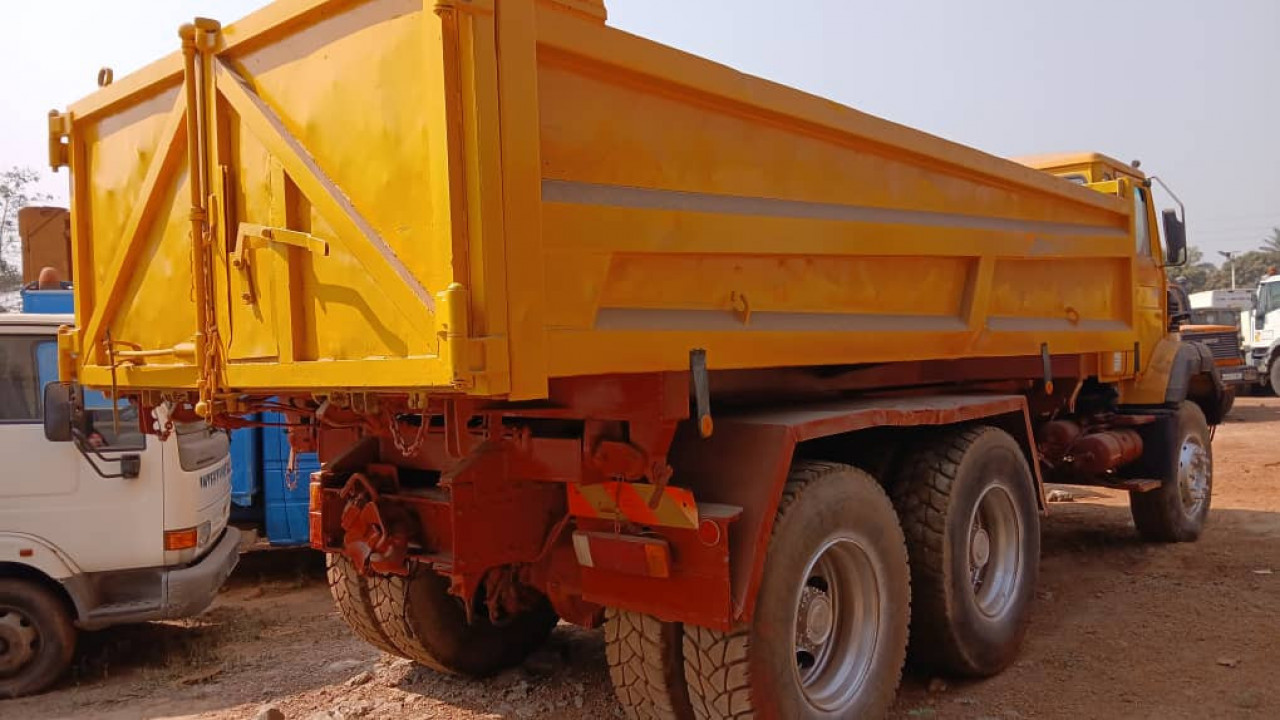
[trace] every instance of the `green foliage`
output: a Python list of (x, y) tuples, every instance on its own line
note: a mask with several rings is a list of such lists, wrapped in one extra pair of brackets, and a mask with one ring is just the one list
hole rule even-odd
[(34, 190), (34, 184), (41, 178), (37, 170), (15, 166), (0, 172), (0, 293), (19, 289), (22, 278), (20, 244), (17, 219), (19, 210), (34, 203), (47, 200), (50, 196)]
[(1182, 267), (1166, 269), (1170, 280), (1181, 283), (1188, 293), (1204, 290), (1230, 288), (1231, 284), (1231, 269), (1234, 264), (1237, 288), (1254, 288), (1262, 277), (1280, 270), (1280, 228), (1273, 228), (1269, 236), (1261, 240), (1259, 248), (1238, 254), (1219, 267), (1203, 260), (1203, 254), (1197, 247), (1188, 248), (1188, 263)]

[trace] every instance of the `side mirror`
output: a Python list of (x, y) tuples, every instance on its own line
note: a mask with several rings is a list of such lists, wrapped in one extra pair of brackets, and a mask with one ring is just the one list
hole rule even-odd
[(1256, 313), (1255, 316), (1255, 322), (1254, 322), (1256, 330), (1261, 330), (1265, 329), (1265, 325), (1266, 315), (1263, 313)]
[(70, 442), (73, 438), (73, 390), (71, 385), (64, 384), (57, 382), (50, 382), (44, 386), (44, 403), (43, 416), (44, 432), (46, 439), (52, 442)]
[(1173, 209), (1162, 210), (1162, 219), (1166, 248), (1166, 266), (1183, 266), (1187, 261), (1187, 245), (1185, 225)]

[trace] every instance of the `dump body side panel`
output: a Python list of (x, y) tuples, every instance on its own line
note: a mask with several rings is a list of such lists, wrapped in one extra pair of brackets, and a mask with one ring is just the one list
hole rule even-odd
[[(1132, 377), (1161, 335), (1158, 250), (1136, 256), (1132, 182), (1125, 178), (1109, 196), (609, 28), (579, 3), (526, 0), (427, 4), (405, 0), (283, 0), (221, 31), (197, 81), (209, 107), (197, 139), (209, 147), (190, 173), (181, 58), (169, 58), (71, 108), (77, 264), (79, 323), (82, 379), (94, 386), (194, 389), (202, 373), (222, 393), (280, 394), (354, 390), (457, 392), (519, 400), (545, 397), (550, 378), (685, 370), (691, 348), (705, 348), (712, 369), (787, 367), (979, 357), (1090, 354), (1116, 378)], [(190, 178), (208, 186), (211, 282), (216, 352), (208, 371), (181, 348), (200, 327), (191, 294)], [(111, 375), (104, 340), (108, 333), (124, 353), (142, 351)]]

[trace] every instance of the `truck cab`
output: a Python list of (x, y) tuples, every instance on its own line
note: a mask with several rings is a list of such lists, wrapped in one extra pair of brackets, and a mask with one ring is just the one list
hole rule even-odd
[(1256, 369), (1262, 385), (1269, 385), (1275, 392), (1280, 386), (1280, 275), (1273, 272), (1261, 280), (1256, 291), (1256, 300), (1254, 308), (1243, 313), (1244, 336), (1250, 364)]
[(227, 435), (202, 423), (178, 423), (163, 406), (155, 420), (161, 428), (173, 424), (166, 438), (143, 434), (136, 406), (122, 400), (116, 409), (102, 393), (78, 393), (82, 428), (73, 439), (59, 442), (48, 439), (45, 421), (55, 416), (68, 416), (68, 407), (54, 407), (69, 393), (58, 391), (57, 345), (58, 327), (74, 322), (72, 316), (56, 314), (0, 314), (0, 451), (7, 470), (0, 482), (0, 699), (44, 690), (61, 675), (71, 660), (77, 630), (92, 630), (122, 623), (191, 616), (205, 610), (238, 560), (239, 531), (227, 527), (230, 497)]

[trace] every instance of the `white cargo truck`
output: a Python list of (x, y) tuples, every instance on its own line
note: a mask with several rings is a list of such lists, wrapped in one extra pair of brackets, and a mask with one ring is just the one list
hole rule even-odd
[(1271, 274), (1261, 280), (1256, 291), (1254, 307), (1243, 314), (1245, 319), (1243, 325), (1246, 350), (1249, 363), (1257, 369), (1261, 384), (1270, 386), (1272, 390), (1280, 393), (1280, 274)]
[(0, 314), (0, 450), (5, 472), (0, 477), (0, 699), (42, 691), (59, 678), (71, 661), (77, 632), (123, 623), (190, 616), (205, 610), (237, 562), (239, 532), (227, 526), (230, 497), (227, 434), (200, 423), (178, 423), (162, 406), (154, 420), (162, 427), (172, 424), (172, 432), (163, 440), (141, 433), (135, 406), (121, 405), (116, 411), (102, 394), (83, 394), (57, 382), (57, 328), (74, 321), (70, 315)]

